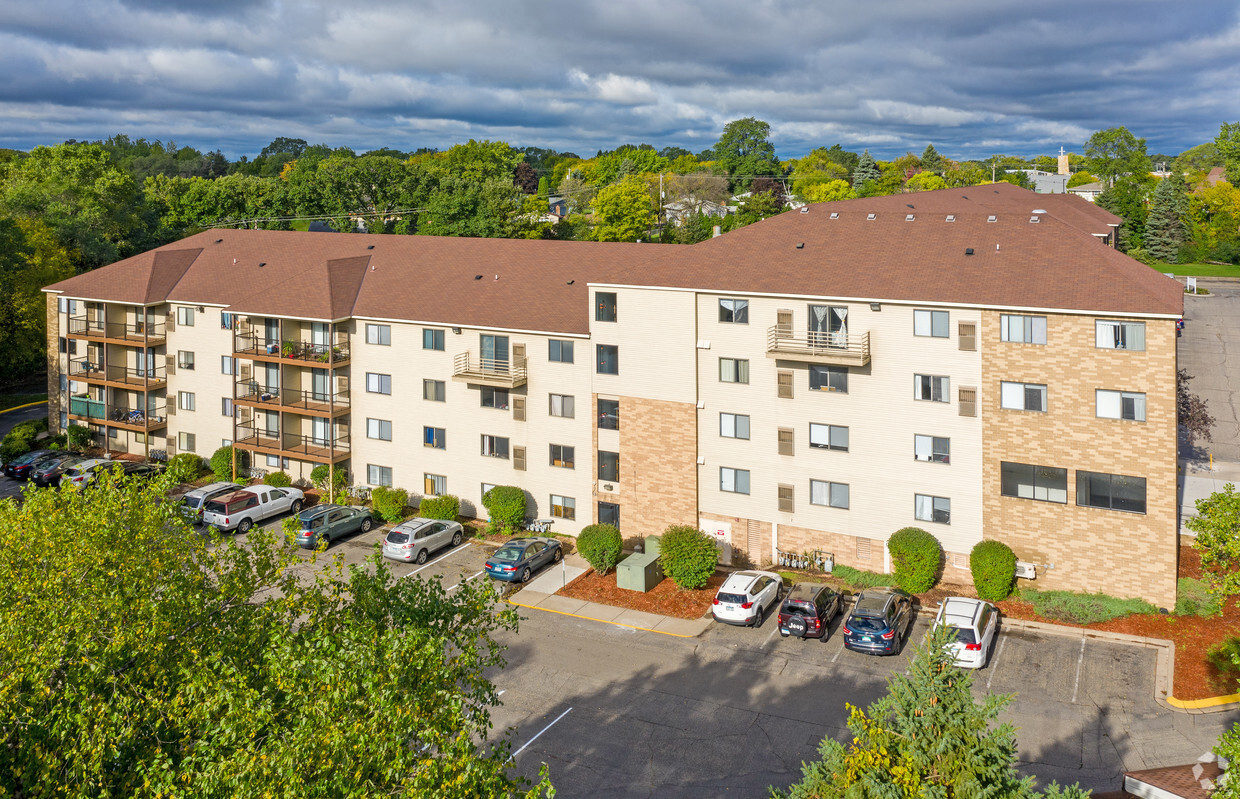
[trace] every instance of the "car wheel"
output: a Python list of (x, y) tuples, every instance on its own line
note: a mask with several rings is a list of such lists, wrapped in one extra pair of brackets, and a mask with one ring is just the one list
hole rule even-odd
[(457, 530), (453, 535), (451, 542), (451, 547), (456, 547), (460, 545), (463, 539), (463, 535), (461, 530)]
[(521, 583), (526, 583), (530, 580), (531, 576), (531, 571), (527, 566), (522, 572), (519, 579)]
[(296, 500), (290, 505), (290, 510), (292, 514), (297, 514), (302, 508), (303, 504), (301, 500)]
[(562, 560), (563, 556), (562, 550), (557, 547), (554, 551), (552, 558), (552, 563), (558, 563)]
[(237, 531), (242, 534), (248, 533), (253, 527), (253, 523), (251, 519), (247, 518), (240, 521), (237, 528)]
[(416, 557), (415, 562), (420, 565), (426, 563), (428, 556), (428, 551), (425, 549), (423, 549), (418, 552)]
[(765, 617), (765, 607), (759, 606), (755, 617), (752, 623), (752, 627), (756, 629), (761, 627)]
[(370, 531), (373, 526), (373, 522), (371, 518), (368, 517), (362, 520), (360, 530), (362, 533), (366, 533)]

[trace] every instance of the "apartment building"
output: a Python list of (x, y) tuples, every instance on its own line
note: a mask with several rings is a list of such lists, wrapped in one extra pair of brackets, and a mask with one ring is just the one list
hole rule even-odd
[(347, 469), (355, 483), (404, 486), (416, 496), (456, 493), (473, 513), (489, 485), (516, 484), (528, 490), (530, 517), (556, 519), (556, 530), (571, 533), (596, 520), (617, 523), (627, 535), (655, 533), (670, 523), (695, 524), (758, 564), (780, 551), (829, 553), (837, 563), (888, 571), (887, 537), (905, 525), (927, 528), (944, 544), (946, 579), (968, 582), (968, 553), (980, 539), (1002, 539), (1035, 571), (1036, 584), (1174, 601), (1176, 560), (1175, 323), (1183, 311), (1179, 285), (1112, 249), (1114, 217), (1071, 196), (1041, 196), (1002, 184), (809, 206), (691, 247), (214, 230), (48, 287), (51, 419), (88, 424), (115, 450), (210, 453), (226, 442), (253, 453), (255, 467), (303, 478), (320, 462)]

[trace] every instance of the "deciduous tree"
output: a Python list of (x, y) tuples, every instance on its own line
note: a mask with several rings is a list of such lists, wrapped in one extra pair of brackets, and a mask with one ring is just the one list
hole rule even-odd
[(1184, 429), (1188, 446), (1195, 447), (1198, 438), (1212, 442), (1212, 427), (1215, 420), (1208, 411), (1207, 401), (1190, 392), (1189, 384), (1194, 377), (1181, 367), (1177, 372), (1177, 417), (1179, 426)]
[(1219, 133), (1214, 142), (1218, 153), (1222, 158), (1224, 162), (1226, 178), (1233, 186), (1240, 187), (1240, 122), (1222, 124)]
[(1226, 596), (1240, 594), (1240, 494), (1236, 493), (1234, 484), (1228, 482), (1221, 491), (1216, 491), (1208, 497), (1196, 501), (1196, 516), (1189, 518), (1184, 525), (1197, 536), (1192, 546), (1201, 554), (1202, 569), (1211, 585), (1211, 591)]
[(944, 178), (932, 172), (921, 172), (908, 179), (904, 186), (906, 190), (912, 192), (928, 191), (948, 188), (948, 184)]
[(1110, 187), (1121, 176), (1147, 177), (1151, 167), (1151, 163), (1146, 151), (1146, 140), (1135, 136), (1125, 127), (1121, 126), (1095, 132), (1085, 143), (1084, 150), (1091, 172), (1097, 175)]
[(781, 174), (773, 145), (768, 139), (770, 132), (770, 124), (752, 117), (732, 121), (726, 125), (720, 139), (713, 148), (714, 159), (728, 172), (733, 190), (742, 190), (748, 187), (751, 181), (758, 176), (775, 176)]
[(594, 203), (594, 214), (596, 223), (595, 238), (599, 241), (635, 241), (646, 236), (653, 222), (653, 208), (647, 185), (640, 179), (632, 175), (600, 190)]

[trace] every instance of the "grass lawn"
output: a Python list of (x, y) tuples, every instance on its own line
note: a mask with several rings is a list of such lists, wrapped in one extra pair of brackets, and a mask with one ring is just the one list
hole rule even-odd
[(1240, 265), (1224, 265), (1200, 263), (1190, 264), (1159, 264), (1155, 267), (1159, 272), (1174, 274), (1177, 278), (1183, 276), (1212, 277), (1240, 277)]
[(16, 394), (0, 394), (0, 411), (35, 402), (46, 402), (47, 398), (47, 393), (18, 393)]

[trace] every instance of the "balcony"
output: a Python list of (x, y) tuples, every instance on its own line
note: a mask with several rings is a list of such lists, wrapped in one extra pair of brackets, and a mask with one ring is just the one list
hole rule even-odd
[(257, 333), (237, 333), (234, 337), (234, 355), (238, 357), (267, 362), (290, 362), (317, 367), (339, 367), (347, 365), (350, 356), (348, 334), (336, 332), (336, 343), (332, 345), (302, 341), (268, 339), (264, 335)]
[(122, 405), (107, 405), (101, 400), (92, 400), (86, 397), (70, 397), (68, 415), (72, 419), (140, 432), (153, 431), (167, 426), (166, 408), (164, 404), (153, 405), (146, 409), (137, 409)]
[(71, 337), (131, 346), (158, 346), (165, 343), (165, 327), (163, 321), (132, 322), (134, 323), (108, 322), (80, 315), (69, 317), (67, 335)]
[(857, 334), (831, 333), (812, 331), (800, 336), (794, 335), (789, 328), (776, 325), (767, 329), (767, 357), (819, 364), (850, 366), (863, 366), (869, 363), (871, 357), (869, 331)]
[(166, 375), (163, 367), (154, 367), (144, 370), (138, 368), (108, 365), (85, 359), (77, 359), (69, 361), (69, 378), (116, 387), (150, 391), (166, 387)]
[(473, 353), (468, 351), (454, 355), (453, 366), (453, 379), (470, 383), (512, 389), (527, 383), (527, 362), (524, 356), (508, 360), (476, 357)]
[(300, 460), (324, 463), (340, 462), (349, 458), (349, 438), (347, 433), (337, 436), (334, 441), (316, 437), (289, 433), (271, 433), (248, 424), (237, 425), (235, 444), (238, 448), (262, 454), (294, 458)]
[(349, 396), (347, 392), (331, 394), (293, 389), (280, 389), (263, 385), (253, 380), (242, 380), (237, 383), (236, 403), (240, 405), (271, 410), (283, 410), (310, 415), (327, 416), (339, 416), (349, 412)]

